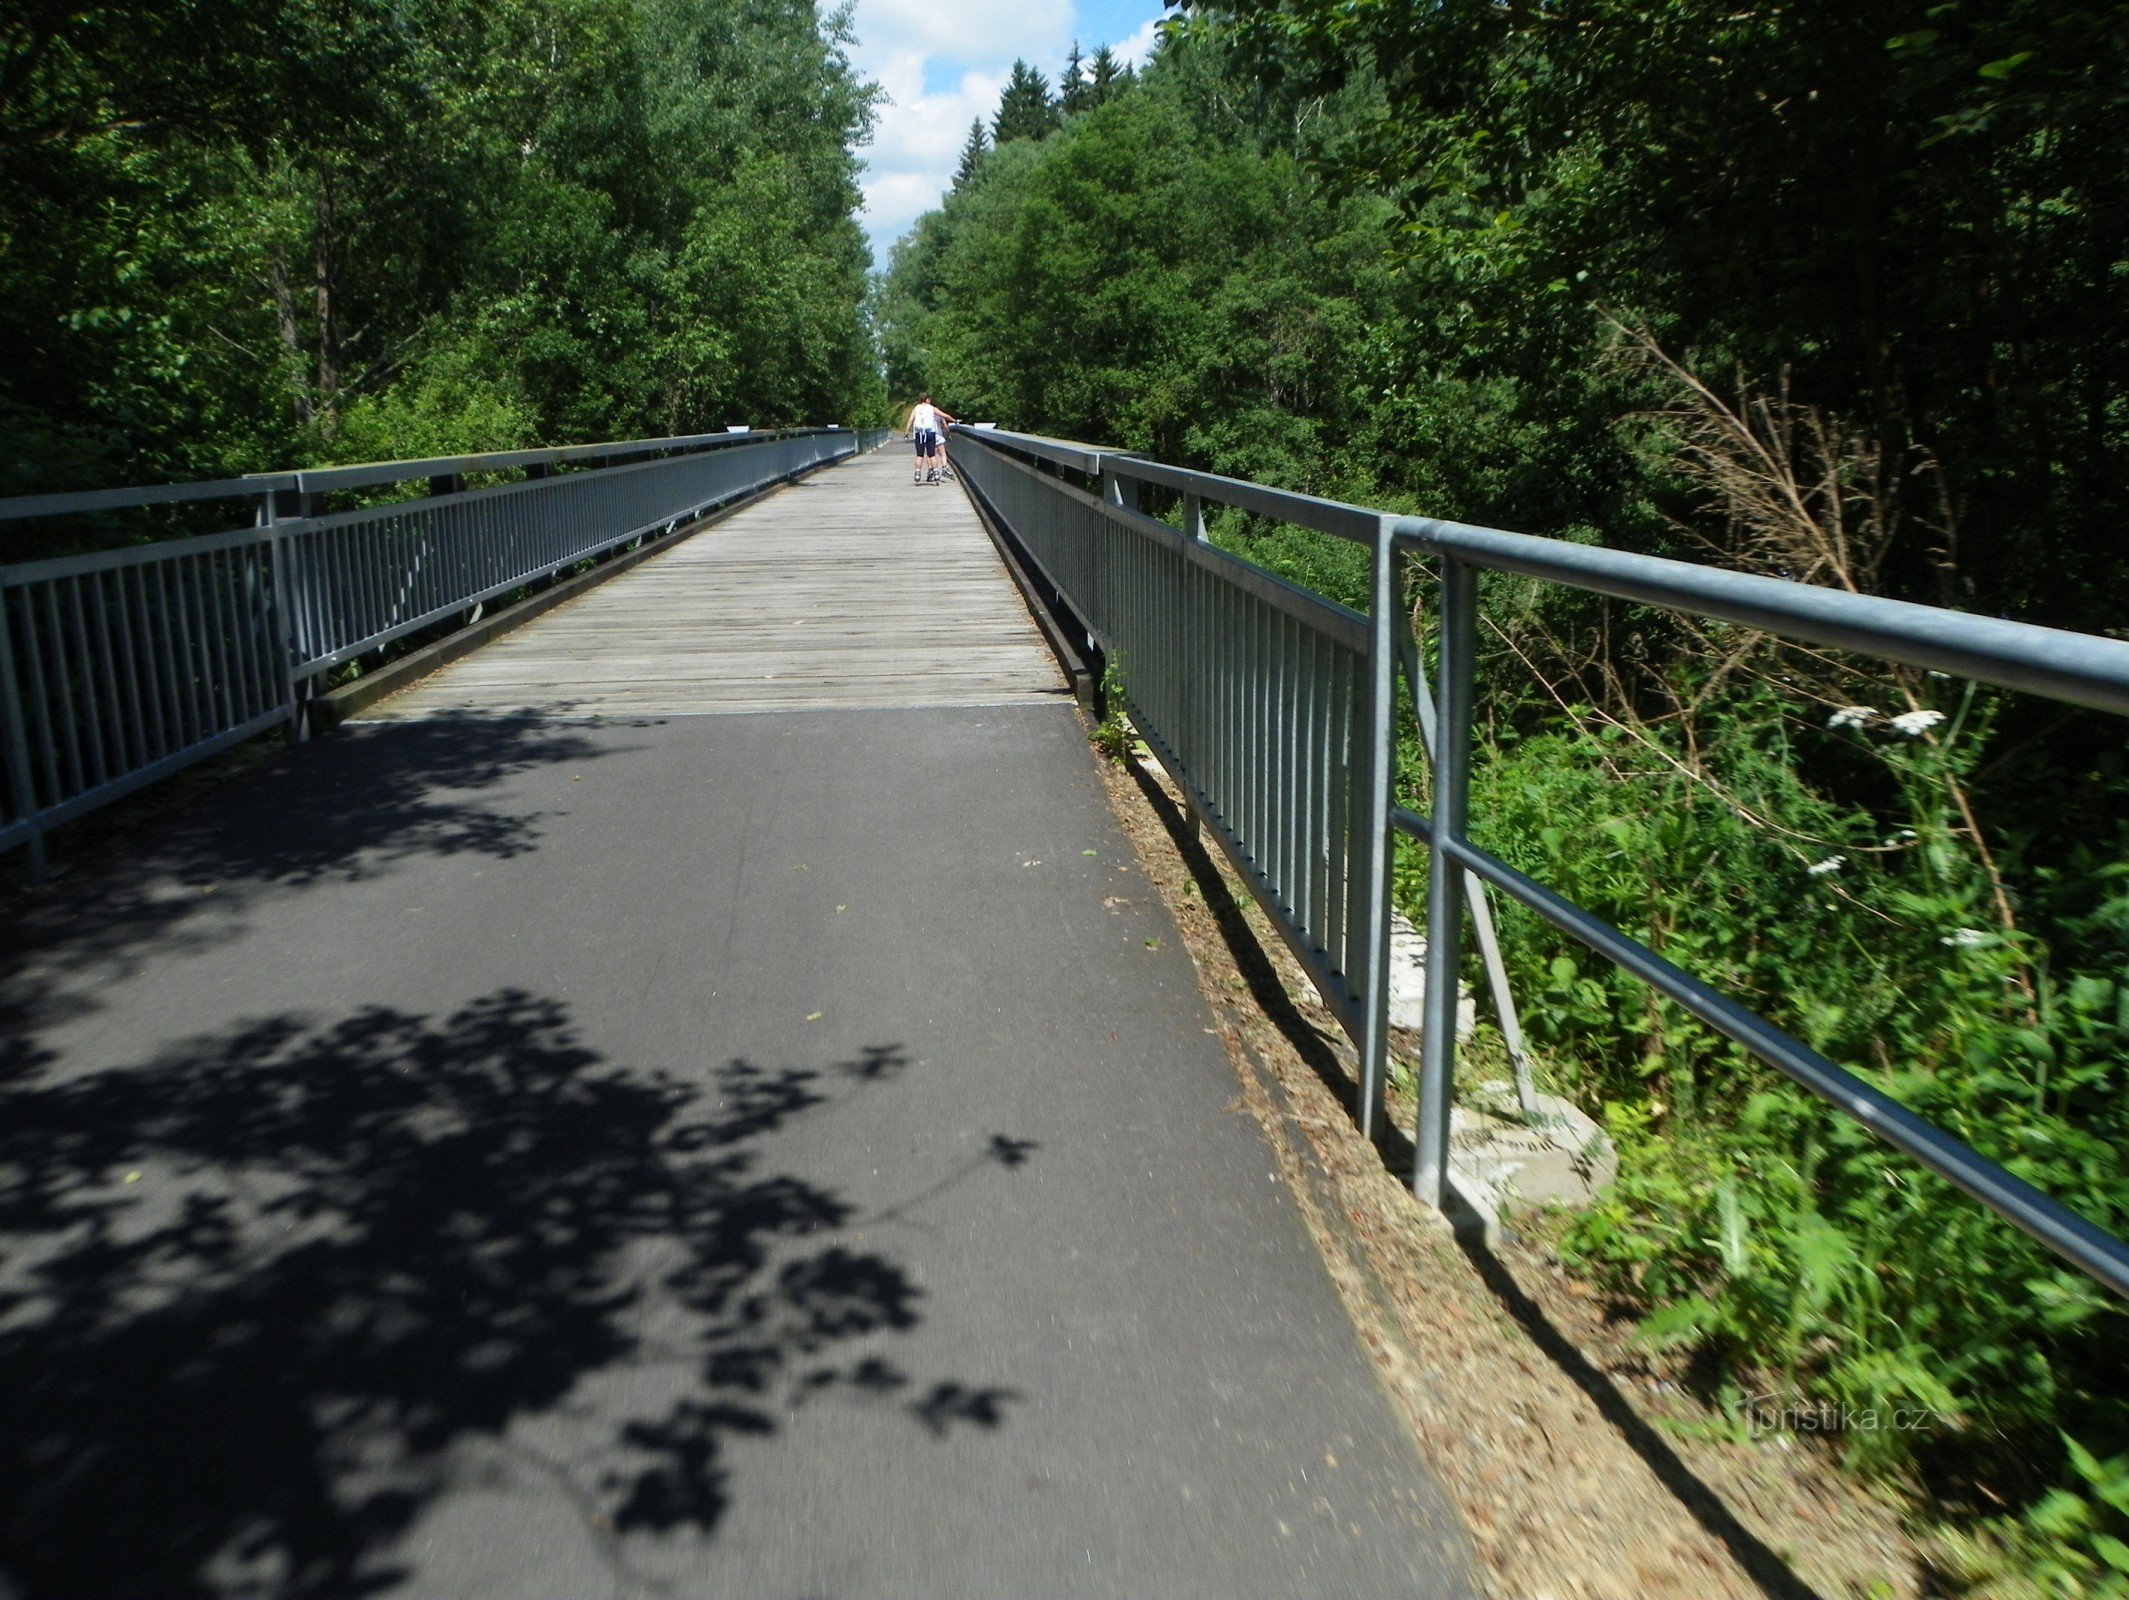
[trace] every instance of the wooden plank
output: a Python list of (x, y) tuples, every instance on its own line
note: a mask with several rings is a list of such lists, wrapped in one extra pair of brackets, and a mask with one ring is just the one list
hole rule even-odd
[(955, 486), (912, 486), (905, 454), (890, 450), (836, 467), (792, 486), (370, 708), (364, 720), (491, 714), (614, 716), (1045, 702), (1070, 698), (1068, 688), (962, 492)]

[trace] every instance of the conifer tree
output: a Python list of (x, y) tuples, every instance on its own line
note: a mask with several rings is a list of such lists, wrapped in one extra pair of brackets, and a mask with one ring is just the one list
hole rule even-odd
[(1027, 138), (1039, 140), (1046, 137), (1057, 125), (1057, 110), (1051, 99), (1045, 79), (1024, 61), (1016, 60), (993, 124), (994, 144), (1001, 145), (1015, 139)]
[(1097, 51), (1091, 61), (1091, 71), (1087, 94), (1088, 107), (1103, 105), (1112, 99), (1122, 85), (1131, 81), (1133, 76), (1129, 67), (1119, 62), (1108, 45), (1104, 44)]
[(964, 146), (954, 180), (955, 189), (964, 189), (971, 185), (979, 174), (983, 158), (990, 148), (990, 141), (981, 117), (972, 122), (968, 138)]
[(1060, 77), (1057, 106), (1061, 114), (1068, 115), (1090, 109), (1094, 103), (1091, 92), (1092, 87), (1085, 72), (1085, 62), (1076, 39), (1072, 46), (1067, 65)]

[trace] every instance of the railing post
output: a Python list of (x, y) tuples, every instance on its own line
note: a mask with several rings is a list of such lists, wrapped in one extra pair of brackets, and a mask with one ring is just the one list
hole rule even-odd
[[(1203, 624), (1199, 615), (1204, 572), (1187, 556), (1180, 564), (1182, 591), (1180, 608), (1180, 658), (1176, 665), (1179, 694), (1180, 727), (1178, 755), (1185, 771), (1174, 775), (1187, 792), (1195, 782), (1188, 774), (1201, 768), (1205, 746), (1199, 711), (1207, 698), (1202, 692), (1203, 678), (1214, 669), (1211, 654), (1202, 647)], [(1202, 500), (1196, 492), (1185, 492), (1182, 504), (1182, 533), (1196, 544), (1205, 540)], [(1190, 838), (1196, 843), (1203, 837), (1197, 804), (1189, 802), (1185, 809)]]
[(1132, 510), (1139, 510), (1139, 486), (1136, 480), (1127, 478), (1119, 474), (1104, 461), (1100, 467), (1100, 480), (1102, 491), (1102, 498), (1110, 504)]
[(1393, 860), (1390, 818), (1395, 776), (1395, 677), (1397, 665), (1394, 631), (1398, 601), (1394, 520), (1385, 516), (1378, 524), (1372, 555), (1366, 766), (1359, 784), (1365, 797), (1362, 846), (1363, 949), (1360, 987), (1362, 1077), (1358, 1120), (1364, 1138), (1378, 1138), (1382, 1129), (1388, 1049), (1390, 922)]
[(32, 884), (41, 881), (45, 873), (44, 832), (34, 791), (26, 735), (28, 711), (21, 696), (13, 653), (5, 587), (0, 587), (0, 759), (4, 759), (9, 792), (17, 814), (27, 823), (26, 876)]
[[(272, 532), (269, 555), (272, 568), (271, 602), (275, 621), (275, 634), (282, 657), (288, 719), (284, 737), (292, 746), (308, 739), (307, 701), (310, 681), (299, 676), (300, 654), (296, 585), (291, 547), (281, 528), (283, 504), (280, 491), (262, 495), (258, 522)], [(308, 509), (303, 496), (295, 501), (298, 516)]]
[(1476, 589), (1473, 568), (1446, 553), (1441, 562), (1440, 654), (1437, 697), (1433, 804), (1430, 829), (1427, 973), (1415, 1143), (1414, 1192), (1423, 1202), (1446, 1210), (1449, 1141), (1458, 1020), (1460, 948), (1466, 878), (1450, 854), (1450, 843), (1462, 840), (1467, 826), (1474, 671)]
[[(1527, 1120), (1540, 1116), (1528, 1052), (1490, 909), (1490, 900), (1486, 884), (1474, 873), (1466, 871), (1465, 882), (1473, 932), (1486, 969), (1496, 1017), (1511, 1063), (1520, 1106)], [(1401, 626), (1399, 638), (1401, 656), (1416, 710), (1423, 752), (1431, 770), (1436, 758), (1436, 711), (1429, 677), (1421, 661), (1410, 627)], [(1403, 593), (1399, 600), (1400, 615), (1408, 615)]]

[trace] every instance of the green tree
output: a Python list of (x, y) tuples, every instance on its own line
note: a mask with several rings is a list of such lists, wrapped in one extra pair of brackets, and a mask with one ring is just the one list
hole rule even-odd
[(238, 471), (304, 460), (494, 447), (535, 441), (850, 416), (875, 405), (879, 370), (862, 308), (868, 274), (853, 151), (868, 135), (875, 92), (850, 70), (847, 29), (807, 0), (502, 0), (476, 9), (427, 0), (236, 0), (214, 6), (21, 7), (0, 17), (0, 282), (0, 480), (16, 491)]
[(1135, 75), (1130, 67), (1120, 63), (1108, 45), (1102, 44), (1091, 59), (1088, 89), (1088, 105), (1095, 106), (1105, 104), (1119, 92), (1122, 87), (1133, 81)]
[(1016, 60), (993, 122), (994, 145), (1002, 146), (1016, 139), (1042, 140), (1056, 128), (1058, 114), (1043, 77), (1023, 61)]
[(2129, 549), (2117, 537), (2129, 449), (2129, 374), (2105, 355), (2129, 337), (2129, 289), (2112, 264), (2129, 258), (2129, 174), (2117, 156), (2129, 131), (2129, 7), (1954, 3), (1927, 8), (1902, 0), (1742, 10), (1707, 0), (1603, 0), (1565, 20), (1548, 11), (1474, 4), (1348, 7), (1333, 0), (1207, 0), (1197, 13), (1229, 22), (1261, 74), (1305, 88), (1364, 78), (1381, 86), (1381, 116), (1334, 152), (1340, 174), (1400, 199), (1415, 268), (1473, 292), (1474, 356), (1555, 411), (1595, 367), (1596, 306), (1632, 309), (1668, 339), (1768, 375), (1784, 369), (1795, 392), (1869, 423), (1901, 482), (1921, 450), (1938, 464), (1970, 594), (1947, 594), (1931, 544), (1921, 539), (1894, 557), (1901, 588), (2050, 621), (2105, 627), (2129, 604)]
[(1061, 115), (1072, 115), (1089, 108), (1091, 104), (1091, 85), (1087, 74), (1085, 62), (1076, 39), (1072, 45), (1066, 66), (1060, 75), (1057, 108)]
[(965, 188), (974, 183), (981, 170), (983, 159), (991, 147), (983, 122), (979, 117), (972, 124), (961, 154), (954, 180), (955, 188)]

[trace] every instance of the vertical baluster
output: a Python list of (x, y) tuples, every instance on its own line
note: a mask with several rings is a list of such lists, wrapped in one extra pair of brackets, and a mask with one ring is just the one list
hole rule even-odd
[(361, 589), (363, 613), (357, 636), (365, 644), (383, 630), (389, 613), (392, 570), (399, 565), (399, 550), (403, 543), (403, 519), (394, 511), (375, 521), (356, 525), (349, 530), (363, 556), (357, 565), (362, 579)]
[(1261, 872), (1269, 883), (1273, 867), (1269, 838), (1271, 816), (1270, 769), (1270, 728), (1272, 713), (1271, 609), (1260, 601), (1252, 604), (1256, 654), (1253, 689), (1253, 722), (1251, 742), (1252, 854)]
[(1295, 619), (1294, 696), (1290, 758), (1294, 771), (1293, 874), (1293, 901), (1297, 933), (1304, 935), (1305, 947), (1312, 947), (1312, 890), (1315, 853), (1310, 826), (1313, 804), (1314, 765), (1310, 759), (1310, 737), (1313, 726), (1314, 663), (1315, 631), (1303, 621)]
[(141, 687), (138, 632), (131, 592), (138, 566), (126, 565), (111, 570), (111, 599), (116, 618), (115, 632), (119, 657), (119, 681), (124, 716), (132, 732), (132, 764), (137, 767), (149, 764), (161, 754), (159, 741), (151, 730), (148, 704)]
[(55, 714), (47, 665), (48, 653), (44, 640), (51, 628), (37, 615), (39, 598), (49, 604), (50, 583), (20, 589), (23, 656), (29, 679), (30, 738), (45, 781), (43, 804), (47, 810), (69, 797), (64, 778), (61, 719)]
[(273, 548), (276, 605), (279, 616), (279, 637), (285, 660), (288, 719), (286, 737), (290, 743), (302, 743), (308, 736), (308, 702), (314, 697), (320, 679), (311, 669), (322, 637), (320, 581), (313, 558), (313, 536), (307, 533), (280, 533)]
[(155, 646), (155, 697), (167, 733), (166, 755), (183, 749), (190, 741), (183, 696), (185, 688), (172, 616), (173, 603), (170, 559), (160, 559), (142, 570), (145, 609), (149, 615)]
[(74, 622), (74, 639), (80, 666), (82, 709), (97, 785), (108, 783), (125, 771), (123, 746), (117, 742), (111, 716), (115, 674), (111, 672), (108, 639), (97, 611), (97, 574), (84, 572), (69, 581), (69, 599)]
[(172, 575), (179, 589), (179, 606), (171, 621), (179, 639), (185, 671), (186, 700), (191, 722), (189, 745), (204, 741), (214, 731), (204, 619), (206, 612), (202, 597), (196, 556), (186, 556), (173, 563)]
[(79, 706), (74, 692), (69, 661), (68, 638), (58, 598), (59, 579), (43, 584), (49, 654), (56, 692), (53, 709), (61, 735), (61, 750), (65, 760), (66, 786), (63, 797), (70, 798), (88, 787), (79, 730)]
[(222, 731), (234, 726), (241, 720), (236, 698), (239, 682), (239, 663), (235, 648), (236, 619), (233, 615), (234, 598), (230, 591), (229, 551), (209, 553), (204, 557), (211, 612), (210, 635), (215, 663), (216, 702), (220, 706)]
[[(1181, 590), (1178, 625), (1181, 666), (1179, 681), (1182, 752), (1181, 757), (1194, 797), (1202, 797), (1205, 790), (1205, 743), (1200, 724), (1205, 697), (1202, 607), (1204, 572), (1186, 551), (1178, 563)], [(1193, 830), (1196, 826), (1197, 809), (1191, 811)]]
[(215, 580), (208, 555), (196, 554), (187, 557), (183, 567), (190, 581), (192, 606), (185, 630), (188, 638), (197, 642), (197, 696), (199, 711), (199, 738), (212, 738), (225, 723), (219, 701), (221, 685), (219, 638), (214, 623)]
[(248, 722), (263, 709), (267, 696), (262, 684), (262, 656), (258, 640), (264, 621), (264, 608), (256, 561), (256, 547), (241, 544), (227, 550), (230, 601), (233, 612), (232, 643), (237, 675), (234, 687), (236, 703), (236, 722)]
[(1268, 787), (1271, 803), (1267, 832), (1275, 905), (1291, 926), (1294, 916), (1292, 852), (1293, 791), (1294, 775), (1291, 754), (1293, 620), (1282, 609), (1268, 608), (1272, 634), (1271, 711), (1267, 756)]
[(1351, 683), (1353, 657), (1343, 646), (1333, 647), (1329, 706), (1324, 731), (1328, 779), (1326, 799), (1326, 832), (1329, 844), (1324, 911), (1322, 921), (1327, 965), (1346, 980), (1351, 993), (1346, 919), (1349, 848)]
[(268, 536), (246, 550), (252, 601), (255, 698), (254, 714), (286, 709), (289, 677), (277, 585), (278, 541)]
[(1280, 615), (1273, 607), (1260, 601), (1256, 606), (1260, 643), (1259, 673), (1259, 716), (1256, 730), (1254, 762), (1259, 809), (1255, 825), (1254, 852), (1276, 908), (1279, 900), (1277, 825), (1278, 821), (1276, 748), (1279, 680), (1277, 645)]
[(1243, 772), (1243, 686), (1246, 667), (1246, 639), (1242, 593), (1232, 586), (1223, 586), (1224, 635), (1223, 643), (1224, 701), (1222, 819), (1231, 840), (1245, 849), (1242, 794)]
[(22, 593), (27, 614), (27, 590), (12, 591), (0, 583), (0, 760), (4, 765), (11, 804), (17, 816), (25, 820), (28, 826), (26, 871), (33, 882), (42, 878), (45, 868), (43, 831), (30, 754), (29, 735), (30, 714), (17, 668), (10, 617), (10, 593)]
[(337, 653), (347, 636), (344, 614), (345, 587), (337, 532), (333, 530), (312, 530), (303, 536), (302, 568), (318, 629), (312, 653), (314, 658), (329, 657)]
[(1259, 647), (1261, 607), (1252, 595), (1243, 601), (1244, 675), (1244, 701), (1240, 734), (1240, 785), (1241, 825), (1238, 833), (1247, 859), (1262, 872), (1263, 854), (1259, 829), (1258, 776), (1259, 770), (1257, 737), (1261, 706), (1261, 652)]
[(341, 598), (345, 611), (345, 622), (338, 644), (343, 649), (351, 648), (368, 635), (368, 559), (365, 539), (375, 537), (377, 524), (342, 526), (333, 531), (334, 546), (340, 561), (342, 583)]
[(1298, 775), (1293, 757), (1297, 677), (1296, 648), (1299, 630), (1296, 620), (1282, 609), (1273, 612), (1277, 635), (1277, 711), (1272, 759), (1275, 782), (1276, 811), (1274, 832), (1279, 862), (1278, 899), (1290, 928), (1298, 918), (1295, 852)]
[(1271, 719), (1271, 695), (1266, 683), (1271, 679), (1271, 617), (1264, 601), (1251, 599), (1250, 604), (1250, 805), (1250, 856), (1261, 875), (1272, 871), (1265, 845), (1265, 824), (1272, 812), (1265, 786), (1265, 723)]
[(336, 653), (348, 649), (363, 635), (360, 601), (361, 587), (359, 567), (358, 529), (351, 526), (334, 527), (326, 537), (333, 555), (334, 577), (333, 593), (337, 615), (333, 643)]

